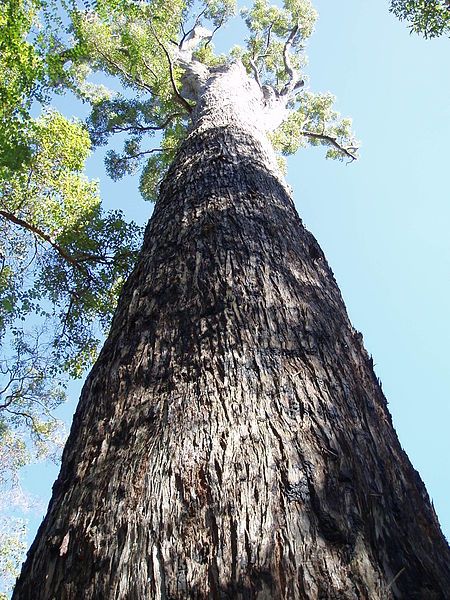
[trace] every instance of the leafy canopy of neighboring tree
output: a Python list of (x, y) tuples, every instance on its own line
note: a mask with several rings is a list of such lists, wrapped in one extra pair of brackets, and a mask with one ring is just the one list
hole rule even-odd
[(411, 32), (422, 34), (427, 38), (431, 38), (450, 34), (450, 0), (391, 0), (391, 10), (399, 19), (409, 21)]
[[(53, 455), (62, 444), (63, 426), (52, 413), (64, 398), (64, 385), (68, 376), (79, 376), (95, 357), (98, 343), (109, 323), (123, 281), (133, 265), (140, 239), (140, 228), (125, 222), (120, 211), (103, 213), (96, 182), (90, 181), (83, 175), (84, 163), (90, 153), (91, 143), (86, 127), (76, 120), (70, 120), (48, 107), (52, 92), (60, 90), (61, 51), (56, 38), (39, 33), (37, 18), (40, 10), (53, 8), (34, 0), (10, 0), (0, 4), (0, 457), (0, 488), (5, 507), (13, 505), (21, 495), (18, 485), (18, 470), (32, 460)], [(13, 578), (19, 549), (23, 541), (23, 523), (9, 521), (0, 525), (0, 571), (7, 583)], [(71, 82), (66, 74), (66, 86)]]

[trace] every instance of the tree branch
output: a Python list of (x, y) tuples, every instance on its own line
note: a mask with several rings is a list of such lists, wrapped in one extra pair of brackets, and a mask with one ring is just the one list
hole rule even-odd
[(326, 134), (322, 134), (304, 130), (300, 131), (300, 135), (314, 139), (322, 140), (327, 142), (352, 160), (357, 160), (357, 156), (353, 153), (358, 149), (352, 146), (347, 147), (343, 146), (339, 143), (335, 137)]
[(110, 131), (105, 129), (105, 130), (98, 132), (102, 135), (109, 133), (128, 132), (134, 132), (138, 131), (144, 133), (148, 131), (155, 131), (164, 130), (171, 122), (174, 118), (178, 116), (182, 116), (182, 113), (174, 113), (169, 115), (163, 123), (159, 125), (151, 126), (145, 126), (138, 123), (124, 127), (118, 125), (112, 127)]
[(140, 158), (138, 157), (158, 152), (164, 152), (165, 150), (169, 150), (172, 148), (165, 148), (167, 149), (161, 148), (154, 148), (154, 149), (137, 152), (136, 154), (132, 154), (125, 156), (122, 157), (123, 160), (128, 160), (134, 158)]
[(22, 411), (18, 411), (9, 409), (10, 408), (5, 408), (4, 411), (15, 416), (20, 416), (24, 418), (26, 420), (31, 422), (31, 425), (33, 433), (41, 440), (43, 439), (42, 435), (39, 432), (35, 417), (26, 412)]
[(304, 82), (299, 78), (296, 80), (295, 76), (295, 72), (290, 58), (290, 51), (296, 35), (297, 35), (299, 28), (298, 23), (291, 31), (289, 36), (285, 43), (283, 50), (283, 59), (286, 72), (288, 76), (288, 81), (280, 93), (280, 95), (285, 96), (290, 94), (294, 90), (299, 87), (303, 86)]
[(271, 33), (273, 25), (273, 23), (271, 23), (268, 28), (267, 36), (266, 41), (266, 52), (268, 49), (270, 44), (271, 38)]
[(255, 62), (251, 57), (249, 60), (249, 63), (252, 69), (254, 76), (255, 79), (259, 87), (262, 88), (258, 70)]
[[(0, 391), (0, 397), (4, 395), (13, 384), (21, 380), (21, 378), (16, 376), (19, 372), (19, 368), (18, 365), (15, 365), (15, 368), (12, 373), (10, 371), (10, 376), (8, 381), (6, 385)], [(9, 403), (0, 404), (0, 409), (4, 408), (11, 402), (7, 402)], [(5, 374), (9, 371), (3, 372), (2, 370), (2, 374)]]
[(183, 43), (188, 35), (193, 32), (195, 28), (199, 25), (201, 17), (205, 14), (207, 8), (205, 8), (198, 14), (195, 20), (194, 24), (191, 29), (190, 29), (186, 32), (184, 31), (184, 27), (182, 27), (183, 32), (183, 36), (181, 40), (178, 45), (178, 46), (181, 50)]
[(220, 22), (212, 31), (210, 36), (207, 40), (205, 44), (205, 48), (207, 47), (212, 40), (215, 34), (222, 26), (224, 22), (225, 18), (226, 17), (222, 17)]
[[(88, 269), (80, 263), (88, 261), (107, 264), (115, 259), (115, 256), (102, 255), (82, 252), (76, 257), (70, 254), (60, 245), (53, 241), (50, 235), (38, 227), (33, 225), (9, 212), (0, 209), (0, 215), (9, 221), (31, 232), (43, 240), (51, 245), (64, 260), (79, 270), (80, 270), (91, 279), (94, 279)], [(141, 155), (148, 154), (155, 152), (163, 151), (165, 149), (158, 148), (142, 152), (128, 158), (136, 158)], [(34, 251), (36, 256), (37, 250)]]
[(53, 241), (50, 235), (38, 227), (22, 219), (7, 211), (0, 209), (0, 216), (3, 216), (7, 220), (33, 233), (37, 236), (51, 245), (63, 259), (74, 267), (91, 277), (91, 276), (87, 269), (82, 265), (60, 245)]
[(154, 77), (155, 81), (156, 83), (158, 79), (158, 78), (156, 74), (150, 66), (149, 66), (144, 57), (142, 57), (142, 62), (143, 60), (144, 65), (151, 75)]
[(185, 108), (189, 114), (192, 112), (192, 107), (187, 101), (180, 93), (177, 87), (174, 75), (173, 63), (169, 53), (165, 46), (159, 39), (155, 31), (151, 22), (149, 22), (150, 28), (158, 44), (163, 51), (167, 59), (169, 66), (169, 70), (172, 87), (175, 95), (175, 98), (179, 104)]
[(94, 48), (107, 63), (113, 67), (127, 80), (135, 84), (151, 94), (153, 94), (152, 89), (139, 78), (139, 79), (132, 76), (120, 65), (114, 61), (101, 50), (100, 50), (98, 46), (94, 44)]

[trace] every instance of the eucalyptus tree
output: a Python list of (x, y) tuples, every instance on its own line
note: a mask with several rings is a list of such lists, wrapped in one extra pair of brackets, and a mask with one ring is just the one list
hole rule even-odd
[(352, 161), (358, 151), (348, 121), (335, 113), (330, 95), (312, 93), (305, 83), (304, 44), (313, 31), (316, 14), (309, 0), (286, 0), (283, 9), (258, 0), (243, 15), (249, 31), (244, 45), (223, 56), (214, 55), (212, 34), (232, 16), (232, 5), (218, 1), (203, 4), (98, 0), (94, 8), (72, 12), (73, 44), (59, 53), (70, 71), (88, 67), (119, 79), (122, 92), (95, 102), (89, 124), (94, 143), (101, 144), (113, 133), (126, 134), (123, 152), (109, 155), (109, 169), (118, 176), (145, 160), (141, 178), (142, 195), (157, 199), (136, 267), (123, 288), (108, 338), (84, 387), (46, 517), (31, 548), (14, 594), (14, 599), (169, 598), (359, 598), (446, 599), (450, 585), (449, 551), (424, 487), (398, 442), (383, 394), (359, 334), (350, 324), (334, 277), (316, 240), (303, 226), (295, 209), (275, 151), (285, 155), (308, 143), (324, 145), (328, 157)]

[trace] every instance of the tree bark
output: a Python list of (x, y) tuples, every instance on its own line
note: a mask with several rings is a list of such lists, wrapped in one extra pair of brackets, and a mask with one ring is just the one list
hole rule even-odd
[(336, 281), (315, 238), (303, 227), (263, 132), (261, 94), (255, 84), (243, 78), (237, 90), (235, 67), (211, 75), (195, 111), (193, 128), (179, 152), (162, 187), (137, 266), (124, 289), (108, 339), (84, 387), (46, 517), (31, 548), (13, 596), (14, 600), (168, 599), (375, 599), (434, 600), (450, 598), (450, 553), (424, 486), (398, 442), (384, 398), (360, 334), (351, 327)]

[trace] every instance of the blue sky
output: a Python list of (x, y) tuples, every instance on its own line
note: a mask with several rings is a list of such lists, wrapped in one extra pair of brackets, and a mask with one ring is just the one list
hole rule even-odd
[[(360, 161), (351, 165), (325, 160), (323, 148), (304, 149), (289, 160), (288, 181), (292, 187), (297, 208), (305, 224), (318, 239), (336, 276), (354, 326), (363, 333), (366, 347), (374, 357), (375, 369), (381, 380), (401, 443), (424, 480), (446, 534), (450, 538), (450, 477), (449, 470), (450, 376), (448, 368), (450, 272), (450, 195), (448, 191), (447, 145), (450, 138), (450, 82), (449, 73), (450, 43), (449, 39), (427, 40), (409, 34), (406, 26), (388, 13), (388, 1), (348, 0), (344, 2), (315, 0), (320, 17), (307, 51), (309, 58), (308, 83), (313, 91), (329, 91), (335, 94), (340, 112), (353, 118), (355, 131), (362, 144)], [(89, 175), (100, 179), (105, 206), (122, 208), (128, 217), (144, 223), (153, 209), (138, 196), (136, 177), (113, 183), (107, 179), (99, 152), (89, 163)], [(22, 478), (26, 487), (48, 500), (57, 469), (40, 466), (27, 469)], [(235, 23), (223, 31), (218, 39), (219, 48), (237, 43), (238, 28)], [(71, 388), (71, 402), (62, 410), (69, 420), (81, 386), (75, 383)], [(78, 107), (70, 102), (63, 102), (67, 113), (79, 113)], [(41, 521), (42, 513), (31, 516), (32, 530)]]

